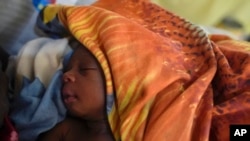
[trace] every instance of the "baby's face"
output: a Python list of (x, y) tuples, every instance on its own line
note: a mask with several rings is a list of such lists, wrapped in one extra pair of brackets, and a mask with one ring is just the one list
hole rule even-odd
[(96, 117), (101, 118), (103, 115), (105, 105), (105, 101), (104, 82), (102, 77), (102, 71), (98, 65), (98, 63), (92, 55), (83, 47), (78, 47), (73, 54), (68, 65), (67, 66), (63, 76), (63, 83), (62, 94), (63, 100), (70, 114), (79, 117), (87, 119), (93, 119)]

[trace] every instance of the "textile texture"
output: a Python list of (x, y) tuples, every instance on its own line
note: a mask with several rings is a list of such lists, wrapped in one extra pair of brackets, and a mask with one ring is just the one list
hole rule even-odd
[(101, 65), (105, 76), (108, 101), (111, 110), (107, 112), (111, 129), (116, 139), (125, 141), (132, 140), (142, 140), (149, 141), (153, 140), (186, 141), (224, 141), (229, 140), (229, 125), (233, 123), (242, 124), (250, 123), (250, 44), (246, 42), (231, 40), (223, 36), (213, 35), (209, 36), (199, 27), (172, 13), (158, 6), (147, 1), (139, 0), (101, 0), (90, 6), (64, 6), (52, 5), (45, 8), (41, 18), (47, 21), (39, 24), (53, 26), (48, 19), (54, 22), (52, 12), (59, 23), (64, 26), (66, 30), (91, 51)]
[(10, 111), (9, 115), (15, 126), (19, 135), (19, 141), (35, 141), (40, 133), (44, 132), (50, 129), (59, 122), (65, 118), (66, 114), (66, 109), (61, 99), (61, 84), (62, 86), (61, 78), (63, 73), (62, 70), (66, 63), (72, 51), (68, 45), (68, 39), (55, 39), (47, 38), (43, 37), (32, 40), (26, 43), (19, 53), (16, 60), (16, 64), (15, 89), (15, 95), (13, 99), (10, 104)]

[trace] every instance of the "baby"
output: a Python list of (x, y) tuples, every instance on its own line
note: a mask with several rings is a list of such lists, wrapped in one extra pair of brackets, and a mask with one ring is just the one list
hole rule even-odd
[(104, 76), (101, 68), (99, 64), (95, 58), (86, 48), (79, 44), (78, 44), (74, 51), (69, 63), (66, 68), (64, 72), (63, 78), (62, 97), (69, 114), (67, 118), (57, 125), (52, 129), (40, 135), (38, 141), (77, 141), (81, 140), (88, 141), (110, 141), (114, 140), (109, 125), (106, 113), (105, 104), (105, 93)]

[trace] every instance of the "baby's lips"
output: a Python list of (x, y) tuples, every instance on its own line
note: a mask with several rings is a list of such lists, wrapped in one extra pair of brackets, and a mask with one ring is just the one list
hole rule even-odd
[(62, 95), (64, 99), (68, 97), (76, 97), (76, 95), (69, 89), (67, 87), (63, 87), (62, 91)]
[(66, 96), (64, 99), (65, 104), (69, 104), (76, 101), (78, 99), (74, 96)]
[(65, 103), (65, 104), (69, 104), (76, 101), (77, 100), (77, 96), (73, 93), (75, 92), (73, 92), (69, 89), (66, 87), (65, 86), (62, 90), (62, 94), (63, 100)]

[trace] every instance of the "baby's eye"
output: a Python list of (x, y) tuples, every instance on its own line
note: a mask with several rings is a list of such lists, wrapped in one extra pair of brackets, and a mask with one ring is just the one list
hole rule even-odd
[(92, 70), (96, 70), (96, 68), (92, 68), (82, 67), (84, 68), (79, 68), (79, 72), (82, 74), (86, 74), (88, 71)]
[(85, 68), (79, 68), (79, 72), (84, 72), (88, 69)]
[(86, 75), (88, 70), (90, 69), (88, 68), (86, 68), (82, 67), (84, 68), (79, 68), (79, 70), (80, 74), (85, 75)]

